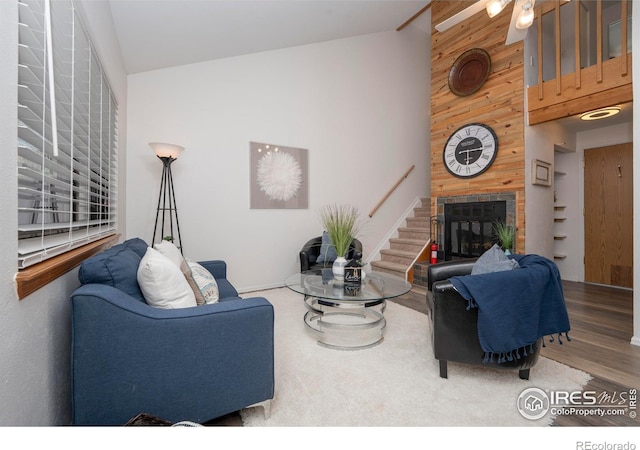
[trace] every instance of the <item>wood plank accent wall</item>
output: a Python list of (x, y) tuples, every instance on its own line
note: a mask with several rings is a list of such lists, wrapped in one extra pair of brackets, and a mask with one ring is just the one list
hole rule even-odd
[[(504, 46), (511, 16), (511, 4), (501, 13), (491, 20), (483, 11), (441, 34), (433, 28), (438, 23), (474, 3), (474, 1), (434, 1), (432, 9), (431, 136), (431, 215), (436, 216), (436, 202), (438, 197), (443, 197), (504, 192), (514, 192), (516, 196), (516, 219), (517, 233), (516, 252), (524, 252), (525, 220), (524, 88), (523, 42)], [(497, 157), (492, 166), (484, 173), (471, 179), (462, 179), (452, 176), (444, 166), (442, 152), (447, 139), (458, 128), (470, 122), (479, 122), (490, 126), (496, 132), (499, 141)], [(470, 48), (482, 48), (488, 52), (491, 58), (491, 71), (488, 79), (481, 89), (470, 96), (460, 97), (451, 93), (448, 87), (448, 77), (451, 66), (459, 55)]]

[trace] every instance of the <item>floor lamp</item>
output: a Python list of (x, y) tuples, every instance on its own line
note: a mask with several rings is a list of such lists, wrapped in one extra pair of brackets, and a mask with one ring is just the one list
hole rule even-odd
[[(171, 169), (171, 165), (177, 158), (184, 149), (184, 147), (172, 144), (153, 142), (149, 144), (157, 156), (163, 163), (163, 168), (157, 207), (156, 217), (152, 242), (153, 246), (156, 242), (156, 237), (157, 231), (160, 240), (168, 240), (176, 245), (182, 253), (182, 244), (172, 176)], [(174, 233), (174, 218), (175, 220), (175, 230), (178, 234)], [(165, 230), (168, 226), (168, 233), (165, 235)], [(165, 218), (168, 214), (168, 220)]]

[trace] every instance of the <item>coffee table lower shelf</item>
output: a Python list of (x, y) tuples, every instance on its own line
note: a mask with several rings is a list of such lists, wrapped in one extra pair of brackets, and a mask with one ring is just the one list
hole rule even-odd
[(386, 300), (377, 300), (369, 302), (353, 302), (323, 299), (307, 296), (304, 301), (307, 311), (304, 317), (304, 321), (308, 332), (317, 340), (318, 344), (330, 348), (348, 350), (356, 350), (369, 348), (383, 342), (386, 325), (386, 321), (383, 314), (386, 307)]

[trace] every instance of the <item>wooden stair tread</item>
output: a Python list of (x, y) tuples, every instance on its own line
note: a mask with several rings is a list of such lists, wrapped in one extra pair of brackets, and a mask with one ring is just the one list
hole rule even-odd
[(423, 239), (407, 238), (391, 238), (390, 237), (389, 242), (394, 243), (407, 244), (424, 245), (428, 240)]
[[(379, 251), (380, 260), (370, 262), (371, 269), (375, 271), (386, 272), (413, 282), (413, 264), (416, 259), (423, 257), (426, 247), (431, 240), (432, 227), (431, 220), (431, 198), (422, 196), (420, 206), (413, 207), (413, 217), (405, 217), (405, 226), (397, 228), (397, 236), (388, 240), (390, 248)], [(421, 295), (427, 291), (417, 290)]]
[(415, 252), (406, 250), (394, 249), (383, 249), (382, 251), (381, 249), (381, 254), (385, 254), (397, 256), (406, 257), (412, 258), (417, 256)]
[(392, 270), (404, 272), (408, 269), (407, 265), (405, 265), (398, 263), (388, 261), (378, 260), (379, 261), (374, 261), (370, 263), (372, 267), (378, 267), (387, 269)]
[(430, 231), (424, 228), (414, 227), (401, 227), (397, 229), (400, 231), (417, 232), (424, 233)]

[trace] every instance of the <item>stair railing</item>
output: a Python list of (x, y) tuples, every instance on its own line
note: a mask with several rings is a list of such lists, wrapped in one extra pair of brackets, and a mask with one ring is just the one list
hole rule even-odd
[(395, 190), (408, 176), (415, 167), (413, 164), (404, 174), (387, 193), (372, 210), (369, 214), (369, 217), (372, 218), (373, 216), (382, 205), (391, 195)]

